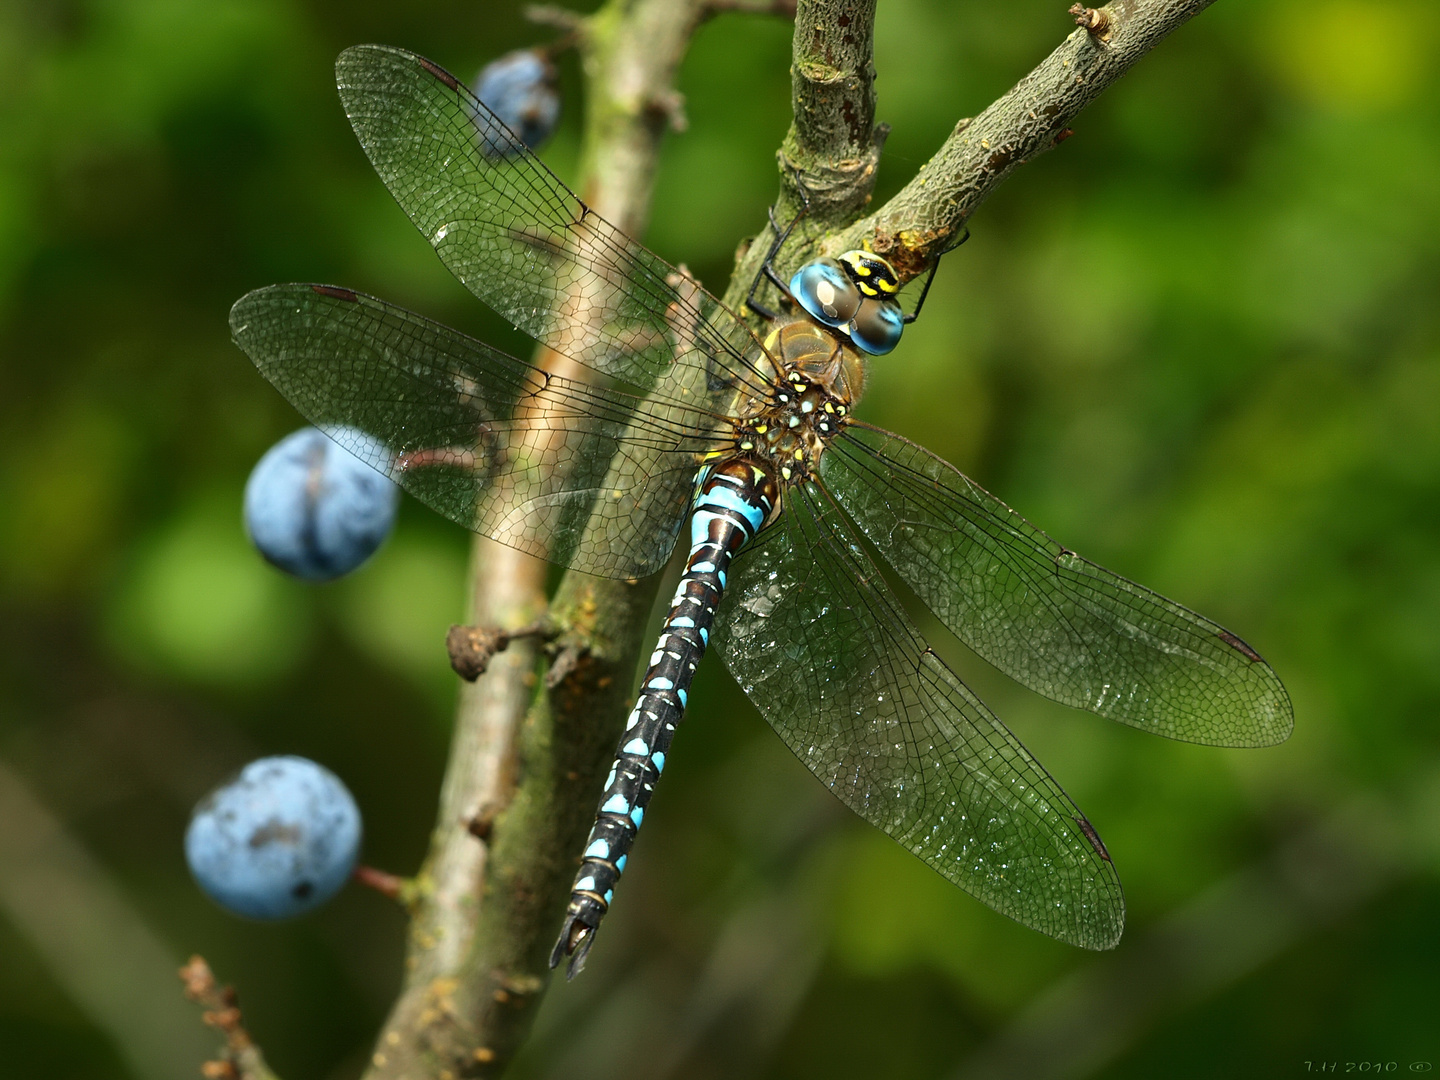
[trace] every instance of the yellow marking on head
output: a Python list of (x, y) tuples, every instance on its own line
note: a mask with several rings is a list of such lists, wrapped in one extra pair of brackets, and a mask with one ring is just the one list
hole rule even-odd
[(803, 461), (804, 457), (804, 452), (803, 448), (794, 450), (793, 458), (798, 461)]
[(828, 413), (834, 413), (835, 409), (833, 403), (827, 401), (824, 405), (824, 410)]
[(867, 243), (864, 250), (855, 250), (842, 254), (840, 258), (854, 279), (868, 279), (864, 281), (856, 280), (857, 287), (867, 296), (892, 295), (898, 291), (900, 286), (894, 268), (884, 258), (873, 253)]
[(754, 426), (753, 430), (758, 434), (764, 434), (768, 429), (768, 424), (763, 423), (759, 423)]

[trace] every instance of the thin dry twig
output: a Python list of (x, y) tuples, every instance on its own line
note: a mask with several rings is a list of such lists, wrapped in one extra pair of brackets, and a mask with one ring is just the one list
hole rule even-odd
[(221, 1057), (204, 1063), (200, 1072), (208, 1080), (278, 1080), (277, 1075), (266, 1064), (260, 1050), (244, 1026), (237, 995), (233, 987), (219, 985), (206, 961), (200, 955), (194, 955), (178, 973), (183, 983), (185, 996), (203, 1007), (203, 1023), (220, 1032), (226, 1038)]

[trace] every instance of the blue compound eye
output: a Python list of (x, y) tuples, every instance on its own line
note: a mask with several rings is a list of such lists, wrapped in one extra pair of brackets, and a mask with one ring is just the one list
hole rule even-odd
[(904, 326), (903, 313), (897, 302), (866, 299), (847, 329), (852, 340), (858, 348), (872, 355), (881, 355), (892, 351), (900, 340)]
[(862, 300), (859, 290), (838, 262), (828, 258), (814, 261), (803, 266), (795, 273), (790, 282), (790, 292), (809, 315), (826, 326), (841, 327), (855, 317)]

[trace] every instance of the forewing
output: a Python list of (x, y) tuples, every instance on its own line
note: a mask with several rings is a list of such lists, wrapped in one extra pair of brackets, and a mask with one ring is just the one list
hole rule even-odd
[[(761, 348), (751, 332), (713, 297), (681, 278), (673, 267), (596, 215), (453, 76), (419, 56), (395, 48), (369, 45), (347, 49), (337, 60), (337, 86), (354, 130), (380, 177), (450, 270), (475, 295), (536, 340), (583, 365), (647, 391), (672, 364), (691, 365), (704, 375), (706, 388), (720, 396), (740, 385), (758, 391), (765, 383), (749, 366)], [(694, 330), (690, 340), (677, 343), (673, 335), (676, 308), (684, 309)]]
[(1215, 623), (1064, 548), (938, 457), (898, 436), (855, 424), (830, 446), (820, 465), (825, 484), (897, 573), (939, 619), (969, 647), (1020, 683), (1054, 700), (1175, 739), (1224, 746), (1264, 746), (1284, 741), (1294, 723), (1289, 695), (1269, 665), (1243, 641)]
[[(710, 417), (660, 397), (650, 399), (553, 376), (438, 323), (364, 295), (328, 286), (278, 285), (248, 293), (231, 309), (231, 334), (259, 369), (301, 413), (446, 517), (518, 549), (597, 575), (634, 578), (658, 570), (668, 558), (687, 507), (699, 456), (709, 446)], [(337, 429), (344, 426), (381, 439), (390, 452), (383, 461)]]
[(1074, 945), (1101, 950), (1117, 944), (1123, 925), (1123, 897), (1117, 874), (1091, 826), (1060, 786), (924, 642), (825, 494), (814, 486), (786, 490), (783, 515), (737, 560), (717, 622), (715, 638), (731, 672), (784, 742), (842, 802), (984, 903), (1027, 926)]

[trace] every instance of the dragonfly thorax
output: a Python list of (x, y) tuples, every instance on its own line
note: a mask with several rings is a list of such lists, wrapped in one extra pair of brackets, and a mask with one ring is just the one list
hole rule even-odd
[(766, 351), (778, 370), (769, 397), (753, 399), (741, 409), (736, 424), (736, 447), (743, 453), (768, 464), (782, 483), (798, 482), (810, 474), (828, 442), (838, 434), (863, 383), (863, 369), (859, 354), (840, 338), (804, 319), (779, 325), (765, 340)]

